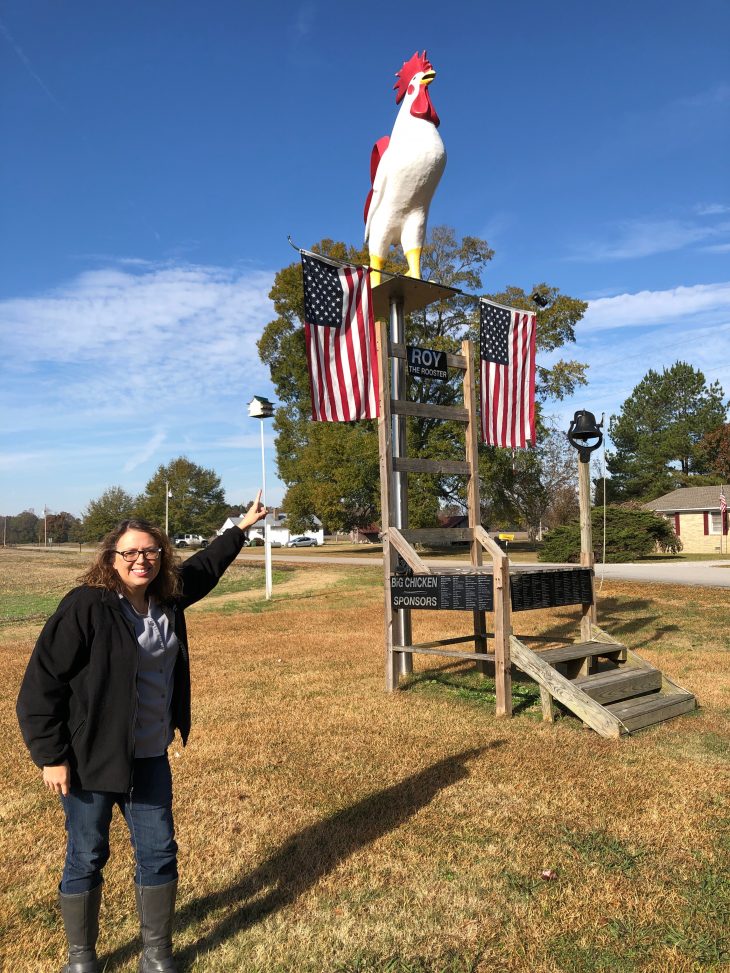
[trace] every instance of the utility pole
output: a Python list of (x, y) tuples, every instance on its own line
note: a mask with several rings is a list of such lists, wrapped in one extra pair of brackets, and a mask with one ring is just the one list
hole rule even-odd
[(165, 481), (165, 534), (167, 535), (169, 532), (169, 500), (172, 496), (172, 493), (169, 487), (169, 482), (167, 478)]

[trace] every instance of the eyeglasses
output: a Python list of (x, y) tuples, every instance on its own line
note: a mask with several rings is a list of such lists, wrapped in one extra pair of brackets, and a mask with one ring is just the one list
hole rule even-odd
[(135, 562), (140, 555), (146, 560), (154, 562), (158, 559), (162, 551), (160, 547), (155, 548), (135, 549), (124, 551), (113, 551), (118, 554), (127, 562)]

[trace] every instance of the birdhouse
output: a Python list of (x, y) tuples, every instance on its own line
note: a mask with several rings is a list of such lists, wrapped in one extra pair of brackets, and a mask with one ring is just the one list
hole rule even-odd
[(248, 404), (248, 409), (249, 417), (254, 418), (260, 418), (260, 419), (273, 417), (274, 411), (274, 404), (264, 396), (254, 396)]

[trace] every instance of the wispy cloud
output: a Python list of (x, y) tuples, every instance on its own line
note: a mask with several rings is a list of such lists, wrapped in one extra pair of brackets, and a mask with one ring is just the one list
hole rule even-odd
[(687, 220), (667, 219), (637, 219), (619, 222), (608, 228), (609, 240), (584, 243), (575, 249), (571, 256), (573, 260), (585, 262), (612, 260), (635, 259), (684, 249), (706, 243), (714, 239), (730, 237), (730, 222), (723, 221), (714, 225)]
[(41, 390), (45, 411), (81, 412), (90, 416), (147, 417), (162, 423), (169, 412), (176, 421), (182, 387), (187, 410), (209, 407), (245, 379), (268, 381), (268, 376), (258, 357), (255, 344), (272, 311), (267, 297), (273, 274), (198, 266), (167, 266), (136, 271), (111, 267), (83, 273), (66, 286), (48, 294), (0, 302), (0, 331), (3, 335), (5, 381), (0, 401), (5, 397), (9, 410), (18, 403), (18, 388), (27, 390), (34, 381), (37, 390), (30, 403), (22, 396), (23, 411), (33, 404)]
[(129, 458), (123, 467), (123, 472), (128, 473), (134, 470), (156, 454), (165, 440), (166, 436), (164, 431), (160, 430), (153, 435), (138, 453)]
[(690, 320), (699, 325), (722, 322), (730, 322), (730, 281), (721, 283), (684, 286), (658, 291), (644, 291), (604, 297), (590, 302), (586, 315), (580, 325), (581, 333), (632, 327), (643, 327), (661, 324), (667, 325)]
[[(616, 414), (650, 368), (660, 372), (680, 359), (700, 370), (708, 382), (719, 381), (726, 396), (730, 395), (730, 281), (714, 284), (621, 294), (590, 301), (587, 313), (577, 328), (577, 341), (570, 349), (570, 356), (589, 364), (588, 385), (567, 401), (548, 404), (548, 410), (565, 429), (574, 409), (589, 408), (596, 413)], [(544, 356), (546, 364), (565, 353), (566, 349), (561, 349), (550, 356)]]
[[(14, 473), (4, 478), (3, 495), (9, 511), (37, 501), (36, 491), (42, 489), (48, 502), (76, 512), (110, 485), (119, 484), (133, 494), (141, 490), (156, 466), (182, 453), (219, 471), (231, 486), (232, 496), (253, 495), (260, 477), (259, 429), (247, 417), (246, 404), (254, 394), (273, 394), (267, 369), (259, 360), (256, 343), (273, 313), (268, 297), (274, 274), (246, 267), (227, 268), (186, 264), (153, 265), (132, 259), (84, 272), (54, 291), (0, 302), (0, 412), (3, 422), (0, 468)], [(267, 463), (272, 465), (271, 430), (267, 428)]]
[(9, 472), (25, 468), (43, 458), (44, 453), (37, 451), (19, 451), (15, 452), (9, 451), (2, 451), (0, 454), (0, 470)]
[(698, 204), (695, 208), (696, 213), (701, 216), (707, 216), (720, 215), (730, 213), (730, 205), (719, 203), (708, 203), (703, 204)]

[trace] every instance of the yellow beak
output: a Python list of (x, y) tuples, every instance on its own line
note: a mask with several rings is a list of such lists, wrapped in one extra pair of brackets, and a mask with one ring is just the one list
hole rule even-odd
[(429, 85), (436, 77), (436, 73), (433, 69), (424, 73), (420, 83), (425, 86)]

